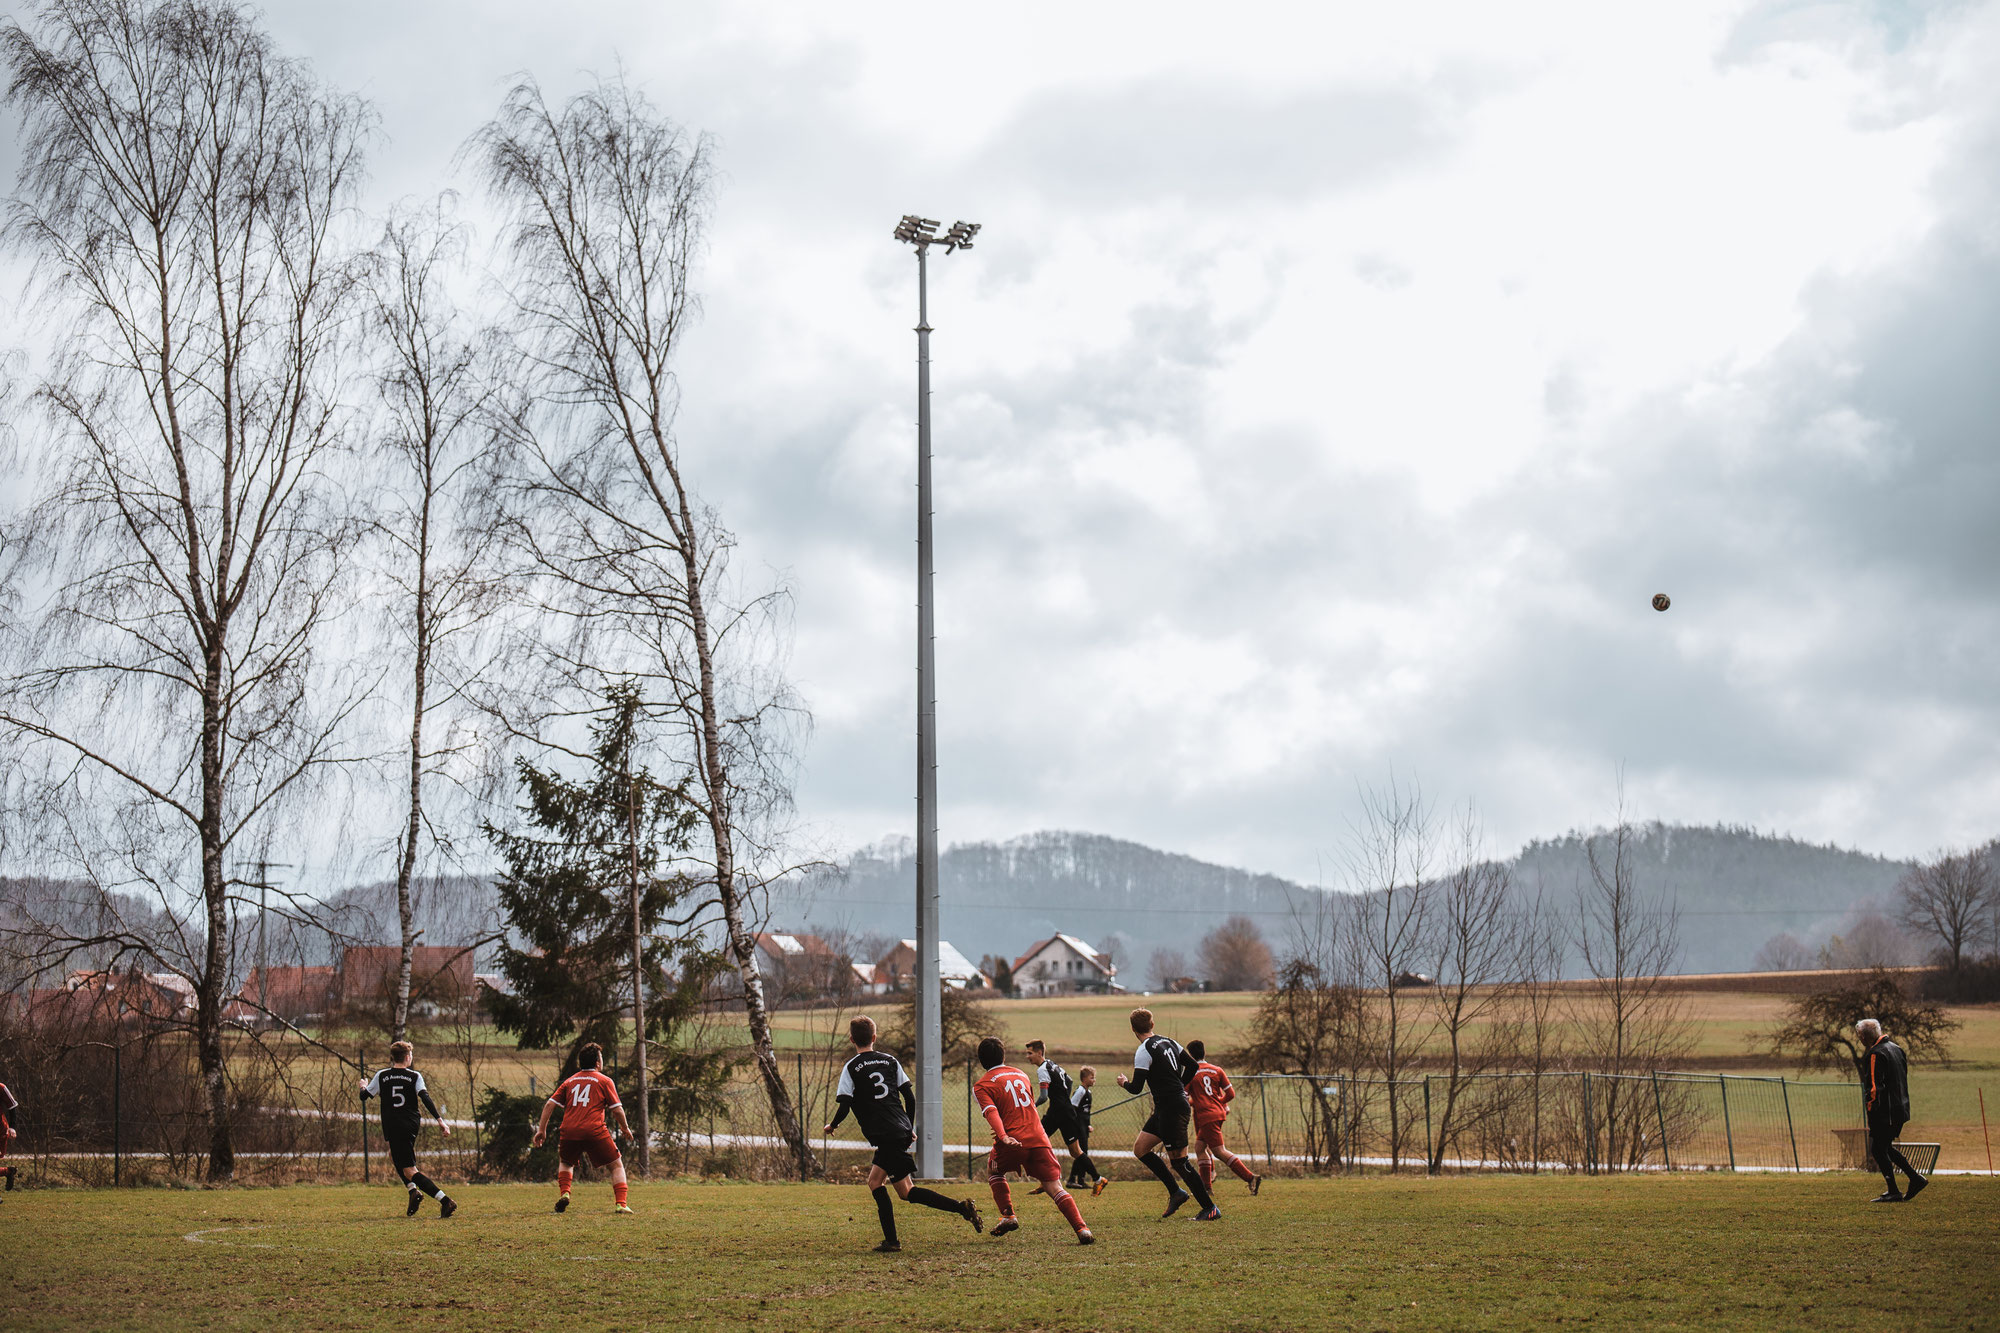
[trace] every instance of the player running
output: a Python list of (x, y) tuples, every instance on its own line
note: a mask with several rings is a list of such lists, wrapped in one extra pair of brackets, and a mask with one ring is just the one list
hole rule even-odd
[[(1133, 1155), (1169, 1189), (1169, 1203), (1161, 1219), (1171, 1218), (1192, 1197), (1200, 1204), (1199, 1221), (1219, 1220), (1221, 1216), (1200, 1177), (1187, 1158), (1190, 1103), (1186, 1083), (1193, 1078), (1194, 1064), (1176, 1041), (1154, 1032), (1154, 1019), (1149, 1009), (1137, 1008), (1130, 1015), (1131, 1030), (1139, 1039), (1132, 1076), (1118, 1075), (1117, 1083), (1135, 1094), (1150, 1090), (1153, 1096), (1153, 1112), (1134, 1141)], [(1173, 1158), (1172, 1172), (1156, 1150), (1164, 1144)], [(1184, 1192), (1173, 1181), (1175, 1171), (1190, 1187)]]
[(1215, 1176), (1215, 1161), (1219, 1159), (1247, 1184), (1252, 1195), (1260, 1193), (1261, 1177), (1249, 1169), (1236, 1154), (1229, 1151), (1224, 1144), (1223, 1125), (1236, 1092), (1226, 1073), (1218, 1066), (1205, 1060), (1205, 1043), (1197, 1039), (1187, 1045), (1186, 1052), (1195, 1064), (1195, 1074), (1189, 1085), (1195, 1131), (1195, 1150), (1200, 1174), (1204, 1184), (1212, 1188)]
[[(19, 1103), (5, 1084), (0, 1083), (0, 1159), (5, 1159), (17, 1133), (12, 1123), (13, 1113), (19, 1108)], [(4, 1176), (4, 1187), (7, 1192), (13, 1189), (16, 1176), (16, 1168), (10, 1164), (0, 1167), (0, 1176)]]
[[(1074, 1101), (1075, 1088), (1068, 1074), (1059, 1064), (1047, 1058), (1045, 1044), (1042, 1040), (1033, 1040), (1026, 1043), (1024, 1050), (1028, 1060), (1037, 1070), (1037, 1105), (1046, 1104), (1048, 1108), (1039, 1121), (1046, 1135), (1061, 1135), (1073, 1159), (1081, 1154)], [(1039, 1184), (1030, 1194), (1045, 1192)]]
[(850, 1021), (849, 1034), (857, 1053), (844, 1066), (837, 1088), (837, 1110), (823, 1132), (829, 1136), (852, 1110), (866, 1140), (876, 1149), (866, 1181), (875, 1202), (884, 1239), (875, 1251), (893, 1254), (901, 1250), (889, 1187), (908, 1202), (962, 1216), (977, 1233), (983, 1231), (983, 1218), (971, 1200), (954, 1200), (926, 1187), (910, 1185), (917, 1168), (909, 1150), (915, 1138), (912, 1122), (916, 1104), (910, 1079), (894, 1055), (874, 1050), (877, 1028), (873, 1019), (862, 1015)]
[(1095, 1068), (1083, 1065), (1078, 1071), (1076, 1088), (1073, 1097), (1077, 1135), (1077, 1152), (1067, 1183), (1073, 1190), (1084, 1187), (1086, 1174), (1092, 1178), (1092, 1195), (1101, 1195), (1109, 1183), (1096, 1166), (1089, 1152)]
[(601, 1072), (602, 1050), (595, 1042), (584, 1045), (577, 1053), (579, 1070), (558, 1086), (542, 1108), (540, 1120), (532, 1139), (532, 1147), (544, 1144), (551, 1115), (559, 1109), (563, 1112), (558, 1141), (559, 1167), (557, 1177), (560, 1193), (553, 1211), (563, 1213), (570, 1205), (574, 1166), (586, 1154), (595, 1167), (609, 1167), (616, 1213), (629, 1214), (628, 1183), (621, 1152), (606, 1125), (607, 1114), (615, 1119), (620, 1139), (630, 1142), (631, 1134), (614, 1081)]
[(1038, 1180), (1076, 1232), (1079, 1245), (1092, 1245), (1095, 1239), (1085, 1223), (1074, 1197), (1062, 1186), (1062, 1172), (1035, 1111), (1035, 1090), (1024, 1072), (1003, 1064), (1004, 1046), (998, 1038), (982, 1039), (976, 1053), (987, 1072), (974, 1087), (974, 1095), (995, 1137), (990, 1154), (988, 1181), (1001, 1216), (991, 1232), (996, 1238), (1020, 1228), (1005, 1175), (1015, 1169)]
[(362, 1101), (372, 1098), (380, 1100), (380, 1125), (393, 1162), (408, 1191), (407, 1216), (416, 1216), (426, 1195), (440, 1203), (440, 1218), (450, 1218), (458, 1207), (416, 1164), (416, 1140), (422, 1125), (422, 1112), (427, 1110), (447, 1138), (452, 1133), (428, 1091), (423, 1075), (413, 1068), (413, 1045), (407, 1041), (397, 1041), (390, 1048), (392, 1064), (359, 1083)]

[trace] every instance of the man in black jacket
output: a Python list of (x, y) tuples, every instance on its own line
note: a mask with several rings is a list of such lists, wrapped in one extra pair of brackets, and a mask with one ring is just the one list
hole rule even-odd
[[(1884, 1036), (1879, 1021), (1866, 1017), (1855, 1024), (1855, 1032), (1866, 1048), (1859, 1062), (1866, 1099), (1870, 1154), (1887, 1181), (1887, 1190), (1872, 1202), (1891, 1203), (1913, 1199), (1930, 1181), (1918, 1173), (1894, 1143), (1910, 1116), (1906, 1055), (1898, 1045)], [(1899, 1166), (1910, 1180), (1907, 1191), (1898, 1190), (1895, 1173)]]

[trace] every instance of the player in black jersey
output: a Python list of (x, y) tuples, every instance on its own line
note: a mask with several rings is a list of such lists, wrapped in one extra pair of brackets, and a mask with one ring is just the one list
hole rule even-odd
[(417, 1170), (415, 1144), (422, 1122), (422, 1111), (427, 1109), (447, 1138), (452, 1133), (428, 1091), (422, 1075), (412, 1067), (413, 1046), (405, 1040), (391, 1045), (392, 1064), (359, 1084), (363, 1102), (372, 1097), (379, 1099), (382, 1132), (393, 1162), (408, 1190), (407, 1217), (416, 1215), (426, 1194), (440, 1203), (442, 1219), (451, 1217), (458, 1207), (427, 1175)]
[(1071, 1189), (1080, 1189), (1086, 1184), (1086, 1176), (1091, 1178), (1093, 1196), (1101, 1195), (1109, 1184), (1090, 1156), (1089, 1145), (1093, 1104), (1095, 1068), (1086, 1065), (1079, 1068), (1072, 1100), (1077, 1137), (1076, 1154), (1067, 1183)]
[[(1200, 1205), (1199, 1220), (1219, 1220), (1221, 1215), (1187, 1156), (1191, 1105), (1186, 1085), (1192, 1079), (1196, 1065), (1173, 1039), (1155, 1034), (1153, 1017), (1149, 1009), (1139, 1008), (1130, 1013), (1131, 1028), (1141, 1041), (1135, 1053), (1135, 1071), (1130, 1077), (1119, 1075), (1116, 1082), (1134, 1093), (1151, 1090), (1154, 1111), (1136, 1138), (1133, 1153), (1169, 1190), (1169, 1203), (1162, 1219), (1173, 1216), (1192, 1196)], [(1172, 1172), (1156, 1150), (1164, 1143), (1173, 1160)], [(1175, 1171), (1189, 1186), (1184, 1192), (1173, 1181)]]
[(876, 1025), (873, 1019), (862, 1015), (850, 1021), (849, 1032), (857, 1053), (845, 1066), (836, 1089), (837, 1111), (823, 1132), (830, 1135), (852, 1110), (864, 1136), (875, 1150), (866, 1183), (875, 1201), (884, 1238), (876, 1251), (890, 1254), (901, 1250), (889, 1187), (906, 1201), (965, 1217), (976, 1232), (983, 1232), (983, 1219), (972, 1200), (957, 1201), (927, 1188), (909, 1184), (917, 1166), (909, 1151), (915, 1139), (912, 1123), (916, 1102), (909, 1078), (894, 1055), (874, 1050)]
[[(1078, 1158), (1082, 1152), (1074, 1100), (1076, 1090), (1067, 1072), (1057, 1063), (1047, 1057), (1045, 1043), (1039, 1039), (1026, 1042), (1024, 1050), (1027, 1059), (1037, 1070), (1037, 1105), (1046, 1104), (1048, 1108), (1040, 1122), (1045, 1134), (1061, 1136), (1072, 1158)], [(1047, 1192), (1039, 1183), (1030, 1194)]]

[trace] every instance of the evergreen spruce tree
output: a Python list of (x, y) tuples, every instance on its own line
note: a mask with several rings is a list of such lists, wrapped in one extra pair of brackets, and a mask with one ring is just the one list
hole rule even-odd
[[(496, 887), (511, 931), (500, 947), (498, 962), (512, 992), (488, 997), (496, 1025), (525, 1049), (566, 1048), (561, 1074), (574, 1073), (580, 1047), (597, 1041), (628, 1105), (643, 1106), (634, 1128), (671, 1131), (701, 1115), (727, 1112), (721, 1094), (735, 1064), (726, 1054), (677, 1041), (723, 959), (704, 942), (693, 921), (700, 909), (699, 883), (669, 869), (676, 856), (687, 848), (699, 817), (686, 797), (685, 782), (659, 781), (636, 757), (646, 707), (636, 687), (623, 682), (607, 689), (601, 718), (593, 727), (588, 772), (577, 781), (519, 760), (524, 827), (516, 832), (485, 826), (506, 867)], [(624, 1040), (634, 1013), (635, 962), (643, 996), (648, 1097), (637, 1097), (641, 1071), (636, 1044)]]

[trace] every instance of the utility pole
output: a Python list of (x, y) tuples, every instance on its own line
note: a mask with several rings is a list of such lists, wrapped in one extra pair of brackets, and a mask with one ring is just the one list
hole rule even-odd
[(918, 375), (918, 691), (916, 938), (917, 942), (916, 997), (918, 1114), (917, 1166), (920, 1179), (943, 1178), (940, 955), (939, 948), (939, 858), (936, 801), (936, 744), (929, 354), (930, 328), (927, 315), (927, 251), (931, 244), (941, 244), (948, 253), (971, 247), (980, 225), (956, 221), (943, 238), (935, 235), (938, 221), (905, 214), (894, 231), (896, 240), (915, 246), (919, 278)]
[(273, 868), (289, 869), (294, 867), (288, 863), (274, 863), (267, 860), (253, 862), (257, 870), (255, 885), (259, 891), (259, 914), (257, 928), (257, 968), (258, 988), (257, 1003), (261, 1012), (268, 1016), (268, 960), (267, 937), (268, 891), (271, 886), (268, 873)]

